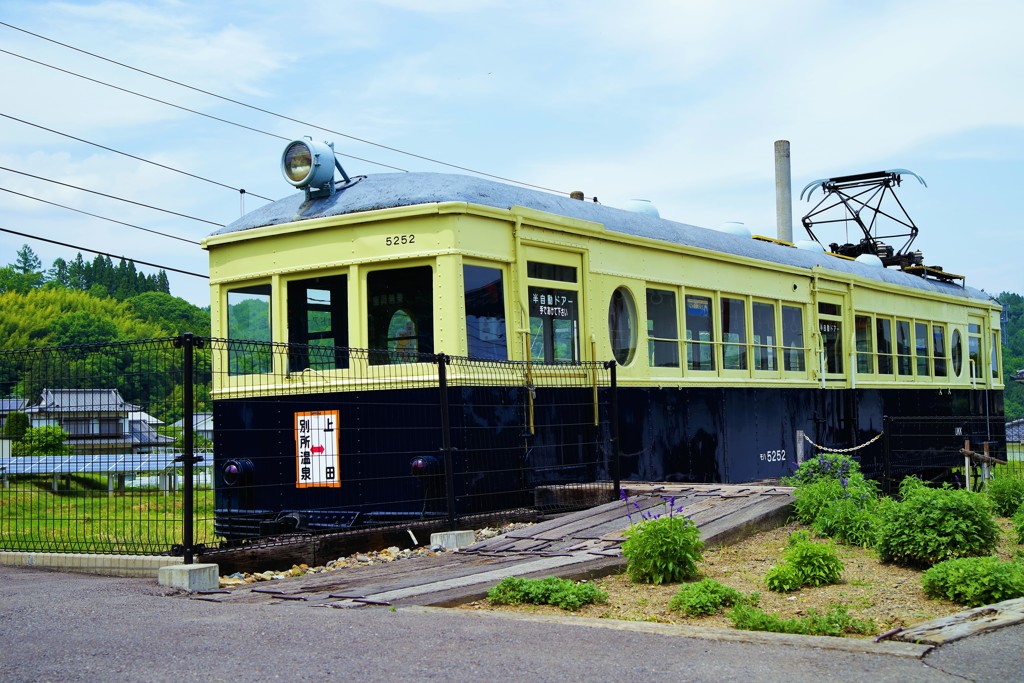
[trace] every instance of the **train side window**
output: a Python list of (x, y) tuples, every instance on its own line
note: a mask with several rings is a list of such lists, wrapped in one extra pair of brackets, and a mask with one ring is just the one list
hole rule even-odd
[(876, 318), (876, 334), (877, 368), (878, 374), (883, 375), (893, 375), (892, 352), (891, 320), (882, 318)]
[(968, 355), (970, 362), (971, 375), (974, 379), (983, 377), (981, 365), (982, 361), (981, 354), (981, 326), (976, 323), (970, 323), (968, 327)]
[(998, 379), (999, 373), (998, 353), (1000, 348), (998, 332), (992, 331), (992, 342), (990, 354), (991, 368), (991, 375), (993, 379)]
[(685, 299), (686, 309), (686, 330), (688, 365), (688, 370), (715, 371), (713, 337), (713, 309), (710, 297), (686, 295)]
[(918, 376), (929, 376), (928, 327), (927, 323), (915, 322), (915, 342), (916, 372)]
[(782, 310), (782, 330), (784, 350), (784, 370), (792, 372), (805, 372), (805, 359), (804, 336), (802, 309), (783, 305)]
[[(229, 375), (260, 374), (272, 372), (273, 362), (271, 350), (268, 343), (272, 341), (271, 330), (271, 285), (267, 284), (227, 290), (228, 368)], [(260, 342), (261, 344), (245, 345), (244, 342)]]
[(530, 339), (530, 357), (533, 361), (545, 363), (555, 363), (576, 362), (579, 357), (579, 330), (577, 304), (577, 293), (573, 291), (538, 287), (529, 287)]
[(945, 331), (943, 326), (939, 325), (932, 325), (932, 339), (933, 361), (934, 373), (936, 377), (947, 377), (946, 365)]
[(721, 317), (723, 348), (723, 369), (730, 370), (747, 370), (746, 331), (745, 304), (743, 299), (728, 298), (722, 297), (721, 302)]
[(504, 294), (501, 269), (472, 265), (463, 265), (468, 353), (469, 357), (493, 360), (508, 360)]
[(897, 371), (899, 376), (909, 376), (913, 374), (912, 365), (910, 330), (910, 325), (909, 321), (901, 320), (896, 320), (896, 339)]
[(951, 336), (951, 355), (952, 367), (954, 375), (958, 377), (961, 375), (963, 354), (961, 334), (959, 330), (954, 330)]
[(656, 289), (647, 289), (647, 321), (649, 366), (679, 368), (678, 322), (675, 292)]
[(609, 304), (608, 317), (609, 336), (614, 358), (621, 365), (626, 365), (633, 361), (637, 344), (637, 314), (635, 302), (631, 293), (624, 287), (618, 287), (613, 293)]
[(822, 302), (818, 304), (819, 312), (819, 331), (822, 337), (825, 366), (825, 374), (843, 374), (843, 339), (841, 313), (841, 306)]
[(874, 364), (872, 356), (872, 322), (870, 316), (855, 316), (855, 334), (857, 365), (856, 369), (858, 374), (873, 374)]
[(754, 301), (752, 305), (753, 337), (754, 349), (754, 369), (762, 371), (777, 371), (776, 350), (776, 331), (775, 304)]
[(527, 274), (529, 278), (541, 279), (555, 281), (573, 283), (577, 283), (577, 272), (575, 267), (535, 261), (528, 261), (527, 266)]
[(374, 365), (415, 362), (419, 360), (418, 354), (433, 354), (433, 321), (432, 270), (430, 266), (373, 271), (367, 274), (367, 328), (369, 345), (371, 350), (370, 362)]
[(292, 281), (287, 283), (288, 334), (290, 343), (301, 346), (289, 348), (289, 370), (295, 372), (309, 369), (339, 369), (348, 367), (348, 352), (336, 347), (348, 347), (347, 276), (341, 275)]

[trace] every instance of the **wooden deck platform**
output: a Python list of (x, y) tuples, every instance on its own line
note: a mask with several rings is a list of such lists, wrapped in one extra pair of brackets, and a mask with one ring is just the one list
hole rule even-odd
[(593, 578), (621, 570), (626, 561), (620, 556), (624, 530), (647, 514), (665, 514), (671, 508), (695, 521), (707, 546), (722, 545), (784, 523), (790, 512), (793, 490), (787, 487), (622, 483), (629, 498), (572, 513), (475, 544), (455, 553), (356, 567), (271, 582), (264, 582), (191, 596), (202, 600), (255, 602), (276, 601), (341, 608), (397, 604), (452, 605), (482, 596), (494, 585), (507, 576)]

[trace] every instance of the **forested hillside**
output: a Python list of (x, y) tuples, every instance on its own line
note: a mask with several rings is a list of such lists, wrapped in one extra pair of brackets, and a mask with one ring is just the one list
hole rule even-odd
[(997, 297), (1003, 308), (1002, 353), (1002, 365), (1006, 379), (1005, 404), (1006, 417), (1008, 421), (1024, 417), (1024, 383), (1015, 382), (1010, 379), (1015, 372), (1024, 368), (1024, 296), (1014, 293), (1004, 292)]

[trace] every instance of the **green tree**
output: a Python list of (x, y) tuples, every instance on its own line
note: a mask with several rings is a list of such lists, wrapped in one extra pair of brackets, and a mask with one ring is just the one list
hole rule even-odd
[(21, 442), (15, 443), (11, 453), (16, 456), (29, 456), (66, 455), (70, 453), (70, 449), (65, 442), (66, 434), (60, 426), (52, 425), (27, 429)]
[(51, 341), (57, 345), (95, 344), (116, 341), (119, 335), (117, 326), (113, 321), (88, 311), (80, 310), (69, 313), (53, 322)]
[(30, 427), (30, 420), (27, 414), (20, 412), (13, 412), (8, 414), (3, 427), (2, 436), (17, 441), (21, 441), (24, 437), (26, 432)]
[(47, 282), (53, 286), (70, 287), (69, 264), (63, 259), (58, 257), (54, 260), (51, 268), (47, 274)]
[(30, 247), (26, 243), (17, 251), (15, 263), (12, 265), (16, 271), (24, 275), (41, 272), (42, 268), (42, 262)]
[(125, 300), (126, 306), (138, 319), (159, 324), (173, 334), (181, 334), (189, 332), (199, 336), (210, 336), (210, 315), (208, 311), (198, 307), (181, 298), (157, 291), (150, 291), (133, 296)]

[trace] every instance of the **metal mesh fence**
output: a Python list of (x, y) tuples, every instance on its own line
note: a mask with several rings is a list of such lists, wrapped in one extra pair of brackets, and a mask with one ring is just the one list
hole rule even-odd
[(541, 365), (400, 352), (268, 344), (245, 344), (213, 339), (209, 348), (219, 390), (214, 394), (216, 503), (212, 522), (218, 536), (229, 544), (260, 539), (281, 539), (295, 533), (336, 532), (432, 521), (449, 524), (479, 516), (529, 512), (551, 512), (609, 500), (613, 492), (610, 425), (611, 370), (604, 364)]
[[(1003, 422), (994, 423), (984, 416), (966, 417), (903, 416), (886, 418), (883, 454), (883, 484), (887, 491), (895, 491), (906, 476), (915, 476), (933, 482), (948, 482), (955, 485), (966, 486), (969, 479), (976, 484), (981, 482), (982, 458), (972, 458), (965, 451), (982, 455), (986, 449), (990, 456), (1007, 464), (997, 466), (1016, 476), (1024, 476), (1024, 463), (1020, 459), (1019, 450), (1008, 449)], [(998, 470), (994, 467), (987, 470), (993, 472)]]
[[(3, 424), (0, 445), (0, 549), (115, 554), (166, 553), (180, 546), (187, 505), (180, 460), (185, 376), (182, 352), (173, 338), (123, 343), (5, 351), (0, 356), (0, 418)], [(198, 470), (193, 501), (197, 509), (213, 506), (208, 471)], [(201, 399), (191, 410), (202, 408)]]

